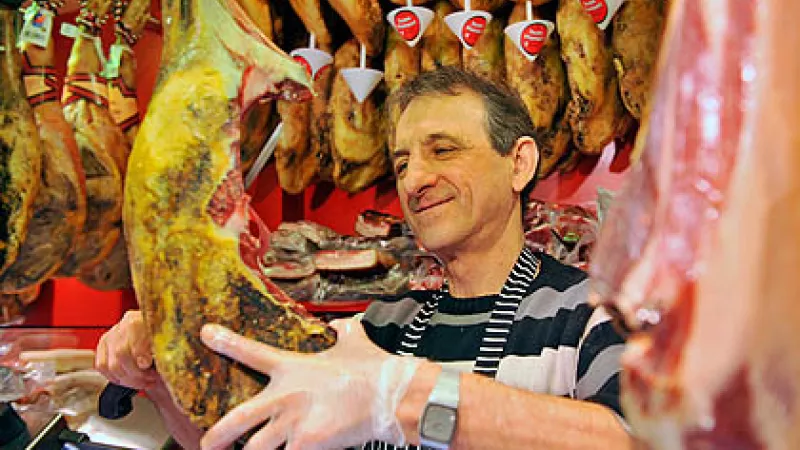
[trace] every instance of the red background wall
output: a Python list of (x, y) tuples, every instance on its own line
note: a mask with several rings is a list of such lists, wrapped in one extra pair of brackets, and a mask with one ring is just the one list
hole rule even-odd
[[(255, 208), (269, 228), (276, 228), (282, 221), (311, 220), (328, 226), (340, 233), (351, 234), (357, 213), (365, 209), (373, 209), (400, 215), (400, 209), (392, 180), (388, 179), (363, 192), (352, 195), (326, 184), (313, 185), (301, 195), (289, 195), (282, 192), (278, 185), (274, 165), (269, 164), (250, 190)], [(132, 291), (100, 292), (87, 287), (74, 279), (58, 279), (45, 284), (39, 300), (30, 309), (23, 327), (55, 327), (80, 328), (81, 346), (91, 347), (106, 328), (116, 323), (125, 311), (137, 305)], [(618, 188), (627, 165), (627, 155), (620, 155), (612, 161), (614, 149), (612, 144), (602, 158), (582, 161), (577, 170), (565, 175), (555, 175), (541, 182), (532, 196), (543, 201), (566, 203), (582, 203), (594, 200), (598, 185), (614, 190)], [(134, 49), (138, 60), (138, 91), (142, 116), (146, 111), (146, 105), (151, 97), (160, 60), (161, 40), (159, 27), (149, 27)], [(55, 37), (58, 70), (64, 72), (72, 41), (59, 35)], [(114, 39), (110, 21), (104, 29), (103, 41), (106, 51)], [(59, 29), (61, 21), (74, 22), (75, 13), (58, 16), (55, 30)], [(153, 0), (154, 15), (159, 19), (160, 13)]]

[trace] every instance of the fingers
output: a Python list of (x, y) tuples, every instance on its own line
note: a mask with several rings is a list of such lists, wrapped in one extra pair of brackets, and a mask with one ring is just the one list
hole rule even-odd
[(268, 374), (276, 369), (282, 360), (287, 361), (295, 358), (293, 354), (266, 345), (240, 335), (222, 326), (214, 324), (206, 324), (201, 331), (201, 338), (204, 344), (214, 351), (232, 358), (260, 372)]
[(149, 369), (152, 365), (152, 354), (149, 337), (140, 312), (128, 312), (119, 323), (102, 336), (98, 345), (95, 363), (96, 368), (113, 383), (138, 389), (145, 389), (151, 386), (157, 379), (157, 375), (153, 369)]
[(244, 450), (252, 450), (275, 449), (287, 442), (292, 423), (284, 415), (278, 415), (250, 438), (244, 448)]
[(201, 449), (208, 450), (226, 449), (241, 436), (258, 425), (268, 420), (278, 412), (281, 402), (260, 395), (250, 400), (241, 404), (229, 412), (208, 431), (201, 440)]

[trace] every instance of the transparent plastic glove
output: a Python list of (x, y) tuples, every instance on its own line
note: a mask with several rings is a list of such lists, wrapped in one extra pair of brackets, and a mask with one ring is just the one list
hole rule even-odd
[(249, 440), (246, 449), (274, 449), (286, 442), (286, 450), (339, 448), (358, 445), (373, 440), (379, 440), (400, 445), (404, 444), (405, 438), (394, 413), (420, 362), (412, 358), (395, 356), (385, 352), (372, 343), (357, 320), (349, 319), (331, 323), (338, 333), (337, 343), (329, 350), (316, 354), (305, 354), (283, 351), (243, 337), (217, 325), (205, 325), (202, 331), (203, 342), (212, 349), (239, 361), (271, 377), (269, 384), (261, 393), (232, 410), (207, 432), (201, 443), (203, 450), (223, 449), (254, 427), (264, 424)]

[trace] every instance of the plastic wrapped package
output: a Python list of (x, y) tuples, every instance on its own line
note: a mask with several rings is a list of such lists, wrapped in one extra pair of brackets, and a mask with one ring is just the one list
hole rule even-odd
[(51, 331), (45, 332), (20, 329), (8, 329), (0, 333), (0, 401), (12, 402), (33, 431), (56, 413), (63, 413), (72, 427), (79, 427), (90, 415), (95, 414), (100, 393), (107, 383), (106, 379), (93, 368), (95, 351), (76, 348), (80, 342), (76, 336), (66, 331)]
[(634, 154), (641, 155), (606, 218), (591, 270), (596, 299), (618, 317), (618, 323), (632, 332), (622, 362), (622, 405), (635, 434), (653, 449), (800, 449), (800, 353), (795, 348), (800, 339), (800, 276), (800, 99), (800, 53), (794, 48), (800, 40), (800, 29), (793, 22), (800, 14), (800, 3), (790, 0), (693, 2), (672, 1), (649, 119), (642, 126)]

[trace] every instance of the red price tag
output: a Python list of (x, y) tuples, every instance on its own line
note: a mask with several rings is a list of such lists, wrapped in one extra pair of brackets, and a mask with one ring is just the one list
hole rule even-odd
[(485, 30), (488, 21), (482, 16), (473, 16), (465, 22), (462, 31), (462, 38), (465, 43), (470, 46), (474, 46)]
[(520, 44), (524, 51), (530, 55), (537, 55), (545, 44), (548, 32), (547, 28), (544, 24), (538, 23), (534, 23), (527, 26), (520, 35)]
[(581, 0), (584, 8), (590, 15), (595, 23), (598, 24), (602, 23), (606, 18), (608, 14), (608, 6), (606, 0)]
[(414, 40), (419, 35), (421, 27), (420, 21), (416, 14), (408, 10), (397, 13), (394, 19), (396, 29), (403, 39), (410, 42)]

